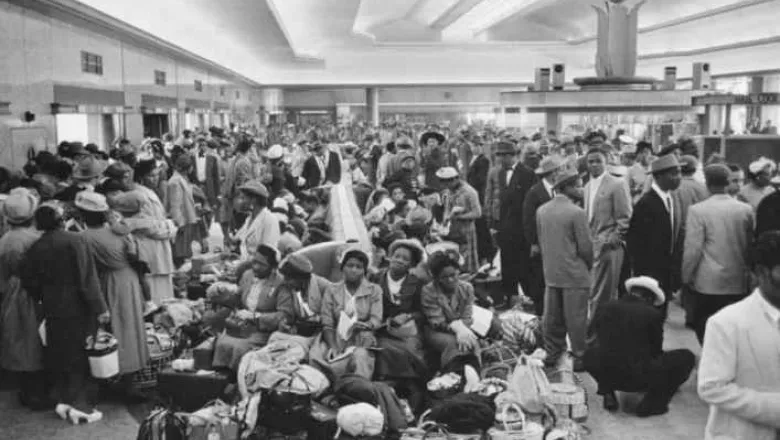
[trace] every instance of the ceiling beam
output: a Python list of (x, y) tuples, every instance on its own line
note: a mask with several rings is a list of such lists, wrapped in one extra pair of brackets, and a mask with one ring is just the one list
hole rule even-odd
[(267, 5), (283, 34), (295, 58), (302, 61), (316, 62), (325, 61), (317, 54), (302, 50), (297, 46), (286, 24), (283, 14), (277, 6), (275, 0), (266, 0)]
[(462, 15), (456, 20), (444, 29), (442, 34), (444, 39), (463, 41), (472, 39), (495, 25), (540, 3), (545, 3), (551, 0), (484, 0), (466, 13)]
[(676, 50), (653, 53), (649, 53), (638, 56), (638, 60), (645, 60), (671, 58), (682, 57), (697, 56), (717, 52), (742, 49), (780, 43), (780, 36), (774, 36), (772, 37), (748, 40), (733, 43), (687, 50)]
[(433, 28), (440, 30), (447, 28), (465, 14), (469, 12), (485, 0), (460, 0), (450, 7), (436, 20), (430, 25)]

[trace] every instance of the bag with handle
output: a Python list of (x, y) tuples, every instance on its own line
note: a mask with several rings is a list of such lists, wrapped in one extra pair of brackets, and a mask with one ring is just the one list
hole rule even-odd
[(187, 423), (183, 417), (169, 410), (162, 408), (157, 408), (151, 412), (141, 424), (136, 440), (157, 440), (161, 439), (170, 440), (187, 440)]
[(86, 346), (86, 352), (92, 376), (98, 379), (109, 379), (119, 374), (118, 343), (115, 337), (111, 334), (101, 329), (94, 334), (87, 337)]
[(543, 370), (544, 364), (540, 357), (521, 355), (509, 380), (509, 389), (513, 394), (517, 396), (518, 402), (524, 411), (533, 414), (538, 414), (544, 411), (545, 405), (550, 394), (550, 384)]
[(236, 416), (234, 409), (220, 400), (215, 400), (208, 404), (203, 408), (188, 416), (187, 440), (238, 440), (241, 433), (241, 428)]

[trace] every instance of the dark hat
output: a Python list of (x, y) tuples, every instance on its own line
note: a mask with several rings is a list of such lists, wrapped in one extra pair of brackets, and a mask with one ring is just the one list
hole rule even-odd
[(501, 141), (496, 144), (495, 155), (515, 155), (515, 149), (513, 144), (505, 141)]
[(577, 179), (580, 177), (576, 170), (565, 170), (558, 175), (553, 186), (554, 190)]
[(145, 176), (150, 174), (156, 169), (157, 165), (156, 160), (152, 158), (153, 159), (141, 160), (136, 164), (135, 169), (135, 175), (140, 177), (141, 176)]
[(657, 173), (674, 168), (679, 168), (680, 164), (675, 156), (671, 154), (666, 155), (662, 156), (655, 160), (650, 164), (650, 173), (654, 174)]
[(177, 157), (174, 166), (176, 170), (186, 170), (191, 168), (193, 164), (193, 158), (189, 154), (185, 153)]
[(74, 180), (90, 180), (99, 177), (103, 172), (105, 168), (104, 164), (100, 161), (93, 157), (90, 156), (78, 162), (72, 176)]
[(445, 143), (446, 139), (443, 134), (436, 132), (430, 131), (425, 133), (421, 136), (420, 143), (422, 146), (427, 145), (428, 140), (432, 138), (437, 140), (440, 146)]
[(286, 277), (303, 278), (310, 276), (313, 270), (313, 266), (308, 257), (299, 253), (293, 253), (286, 257), (282, 262), (279, 270), (281, 274)]
[(262, 183), (258, 180), (252, 180), (247, 182), (238, 188), (239, 190), (255, 196), (267, 198), (269, 197), (269, 193), (267, 187)]
[(659, 153), (658, 152), (658, 157), (668, 155), (672, 153), (676, 150), (681, 150), (681, 146), (675, 143), (673, 143), (661, 149)]
[(680, 159), (680, 165), (683, 172), (689, 172), (687, 173), (694, 172), (697, 168), (699, 163), (697, 158), (691, 155), (683, 155)]
[(116, 162), (107, 167), (103, 174), (109, 178), (120, 180), (129, 174), (132, 170), (129, 165), (123, 162)]

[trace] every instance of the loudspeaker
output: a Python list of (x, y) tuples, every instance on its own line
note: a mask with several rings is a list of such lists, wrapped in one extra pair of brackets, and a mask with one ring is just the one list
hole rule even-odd
[(674, 66), (668, 66), (670, 67), (665, 67), (664, 71), (664, 75), (663, 90), (676, 90), (677, 72), (677, 68)]
[(693, 80), (693, 90), (707, 90), (711, 89), (711, 79), (710, 64), (705, 62), (700, 63), (693, 63), (693, 72), (692, 76)]
[(535, 91), (550, 91), (550, 68), (537, 68), (535, 72)]
[(552, 90), (564, 90), (565, 80), (565, 64), (554, 64), (552, 70)]

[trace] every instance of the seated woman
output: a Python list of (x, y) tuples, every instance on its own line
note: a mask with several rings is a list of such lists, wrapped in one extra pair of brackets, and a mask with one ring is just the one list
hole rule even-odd
[(416, 239), (397, 240), (389, 247), (390, 267), (380, 272), (371, 279), (381, 287), (383, 295), (383, 321), (386, 325), (377, 332), (377, 339), (379, 350), (376, 360), (375, 377), (379, 380), (389, 380), (396, 381), (396, 387), (409, 398), (413, 408), (420, 409), (424, 395), (424, 383), (428, 378), (429, 372), (424, 357), (421, 328), (424, 321), (420, 296), (423, 285), (422, 281), (410, 273), (410, 269), (416, 267), (424, 258), (424, 249)]
[[(244, 272), (239, 281), (240, 303), (242, 308), (233, 313), (226, 324), (229, 334), (222, 334), (216, 341), (213, 364), (214, 368), (229, 368), (235, 371), (242, 356), (252, 349), (264, 346), (272, 333), (276, 331), (283, 320), (290, 320), (293, 315), (293, 304), (289, 295), (279, 295), (277, 287), (282, 283), (282, 278), (278, 271), (278, 251), (270, 246), (260, 244), (254, 253), (252, 269)], [(248, 334), (237, 335), (231, 328), (239, 326), (248, 330)]]
[(305, 256), (301, 254), (291, 254), (282, 262), (279, 272), (284, 276), (284, 280), (278, 288), (277, 295), (285, 295), (290, 297), (293, 313), (290, 320), (281, 321), (279, 331), (270, 336), (269, 343), (281, 340), (291, 340), (302, 345), (307, 353), (313, 341), (321, 332), (322, 328), (321, 310), (324, 294), (333, 284), (324, 278), (312, 273), (313, 269), (312, 262)]
[[(381, 325), (383, 312), (381, 287), (366, 280), (369, 261), (368, 253), (356, 248), (348, 248), (339, 259), (344, 279), (327, 290), (323, 299), (321, 315), (323, 326), (322, 338), (313, 345), (310, 355), (311, 359), (315, 364), (329, 372), (332, 379), (336, 379), (345, 373), (354, 373), (368, 379), (372, 378), (374, 370), (374, 355), (368, 349), (376, 346), (376, 338), (374, 333)], [(333, 359), (339, 359), (350, 348), (354, 349), (346, 370), (338, 371), (334, 366)]]
[[(478, 337), (470, 328), (473, 322), (472, 314), (475, 298), (473, 285), (459, 279), (460, 263), (447, 252), (437, 252), (429, 260), (429, 267), (433, 281), (422, 288), (422, 307), (426, 320), (424, 339), (426, 344), (439, 358), (439, 369), (447, 371), (462, 372), (463, 367), (470, 365), (478, 370), (478, 361), (475, 350), (479, 347)], [(496, 326), (495, 319), (492, 326)]]

